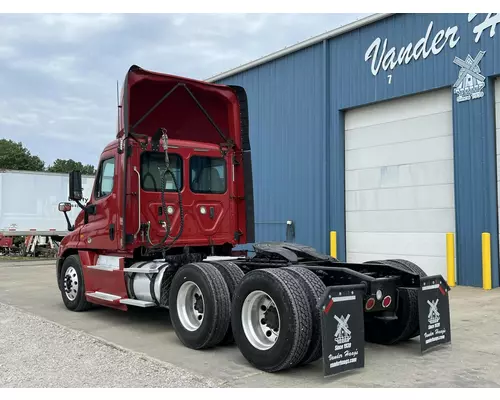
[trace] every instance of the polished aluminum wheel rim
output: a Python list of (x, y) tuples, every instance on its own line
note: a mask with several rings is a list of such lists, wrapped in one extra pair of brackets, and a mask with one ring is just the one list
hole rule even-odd
[(201, 290), (194, 282), (189, 281), (186, 282), (180, 287), (177, 298), (177, 311), (179, 319), (184, 328), (190, 331), (195, 331), (200, 327), (203, 321), (205, 306)]
[(65, 271), (64, 282), (64, 288), (66, 297), (71, 301), (75, 300), (77, 296), (78, 292), (78, 276), (74, 267), (70, 267)]
[(245, 300), (243, 304), (241, 315), (242, 326), (246, 336), (250, 343), (256, 348), (260, 350), (267, 350), (273, 347), (278, 339), (280, 330), (280, 317), (278, 309), (273, 299), (267, 293), (258, 290), (250, 293)]

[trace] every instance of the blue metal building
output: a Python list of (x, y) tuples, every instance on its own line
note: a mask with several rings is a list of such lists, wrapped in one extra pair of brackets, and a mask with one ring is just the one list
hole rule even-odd
[(406, 258), (417, 262), (429, 273), (446, 274), (446, 232), (455, 232), (457, 284), (482, 287), (482, 233), (490, 233), (493, 287), (499, 286), (499, 220), (498, 193), (500, 173), (497, 169), (500, 127), (500, 33), (494, 31), (500, 21), (500, 14), (376, 14), (209, 79), (213, 82), (243, 86), (248, 94), (255, 198), (256, 240), (285, 240), (286, 220), (294, 221), (295, 241), (313, 246), (324, 252), (329, 252), (329, 231), (337, 231), (339, 259), (361, 261), (384, 258)]

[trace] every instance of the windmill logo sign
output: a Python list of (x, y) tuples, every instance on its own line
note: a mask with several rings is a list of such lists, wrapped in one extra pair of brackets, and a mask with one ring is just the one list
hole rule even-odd
[(483, 90), (485, 86), (485, 76), (481, 74), (481, 70), (479, 64), (485, 54), (485, 51), (480, 51), (474, 59), (469, 55), (463, 60), (458, 57), (455, 57), (453, 63), (460, 67), (459, 75), (453, 86), (454, 93), (457, 95), (457, 102), (462, 102), (482, 98), (484, 94)]

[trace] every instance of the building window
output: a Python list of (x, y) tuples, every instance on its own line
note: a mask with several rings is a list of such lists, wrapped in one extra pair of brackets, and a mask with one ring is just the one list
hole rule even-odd
[[(143, 190), (148, 191), (161, 192), (161, 180), (162, 174), (159, 170), (163, 171), (165, 167), (165, 153), (149, 152), (144, 152), (141, 156), (141, 186)], [(169, 167), (173, 174), (179, 190), (183, 187), (182, 174), (182, 160), (180, 156), (176, 154), (169, 154)], [(165, 191), (176, 191), (176, 187), (172, 178), (171, 174), (167, 172), (165, 175)]]
[(192, 192), (199, 193), (204, 193), (221, 194), (225, 192), (227, 184), (226, 173), (226, 162), (224, 158), (218, 158), (195, 156), (190, 159), (190, 187)]

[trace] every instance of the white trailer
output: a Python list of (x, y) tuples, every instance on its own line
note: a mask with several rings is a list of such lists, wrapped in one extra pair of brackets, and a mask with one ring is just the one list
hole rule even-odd
[[(22, 252), (26, 254), (36, 255), (38, 248), (48, 248), (55, 250), (59, 241), (68, 233), (66, 221), (58, 210), (59, 202), (68, 200), (69, 186), (68, 174), (59, 173), (0, 170), (0, 234), (7, 236), (21, 236), (26, 238)], [(90, 196), (94, 182), (94, 176), (82, 176), (82, 183), (85, 203)], [(73, 209), (68, 213), (69, 218), (74, 221), (81, 210), (76, 203), (72, 203)]]

